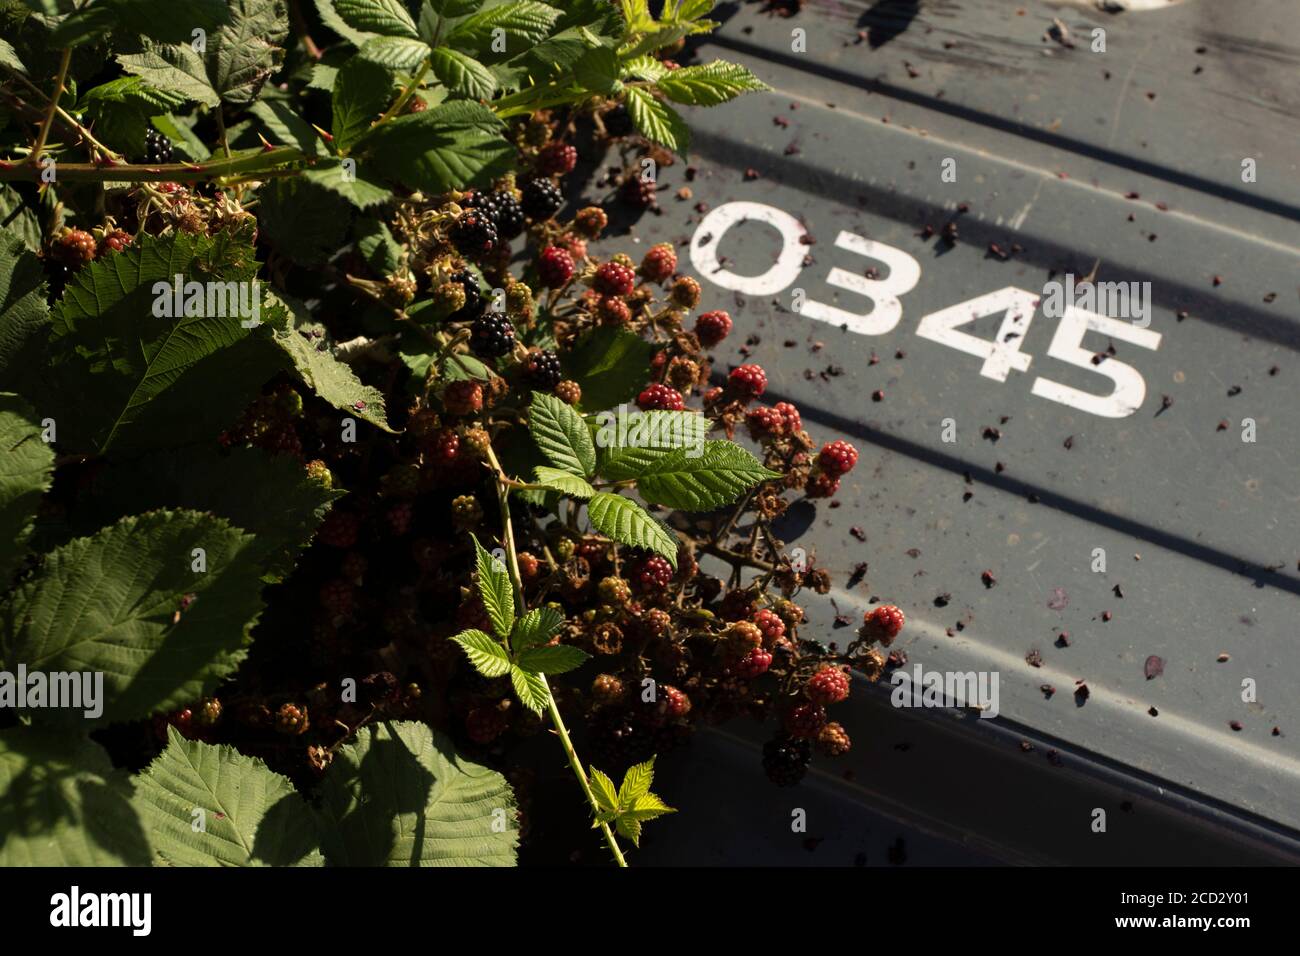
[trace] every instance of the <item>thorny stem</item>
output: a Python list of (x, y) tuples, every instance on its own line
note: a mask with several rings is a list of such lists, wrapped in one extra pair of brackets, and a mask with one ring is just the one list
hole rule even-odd
[(39, 163), (58, 107), (58, 103), (63, 93), (72, 53), (71, 46), (62, 50), (54, 91), (38, 135), (32, 154), (32, 162)]
[[(522, 613), (526, 607), (522, 579), (519, 569), (508, 500), (509, 482), (490, 444), (487, 448), (488, 461), (495, 473), (504, 547), (508, 558), (508, 566), (514, 589), (517, 608)], [(587, 775), (572, 743), (552, 692), (544, 674), (538, 674), (547, 692), (549, 716), (574, 773), (593, 812), (598, 815), (601, 810), (590, 785)], [(625, 868), (627, 864), (613, 832), (606, 822), (598, 824), (606, 842), (618, 865)]]
[[(60, 163), (57, 168), (57, 178), (70, 182), (128, 181), (133, 182), (192, 182), (213, 179), (230, 175), (272, 172), (278, 167), (305, 159), (301, 151), (292, 147), (278, 147), (260, 152), (197, 163), (146, 165), (118, 163)], [(41, 171), (37, 162), (25, 163), (0, 161), (0, 181), (15, 180), (39, 180)]]

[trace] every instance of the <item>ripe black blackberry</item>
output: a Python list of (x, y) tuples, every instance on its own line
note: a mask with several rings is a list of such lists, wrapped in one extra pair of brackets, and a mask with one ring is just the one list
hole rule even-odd
[(764, 743), (762, 761), (765, 772), (770, 780), (779, 786), (792, 786), (798, 784), (803, 778), (811, 760), (812, 748), (809, 740), (779, 737)]
[(536, 388), (547, 391), (553, 390), (563, 378), (563, 372), (558, 354), (551, 350), (541, 350), (530, 355), (527, 366), (528, 379)]
[(505, 313), (487, 311), (476, 318), (471, 328), (470, 348), (477, 356), (485, 358), (495, 358), (505, 355), (513, 349), (515, 341), (515, 330)]
[(504, 239), (513, 239), (522, 233), (526, 222), (524, 213), (518, 201), (511, 192), (501, 191), (491, 194), (493, 215), (499, 235)]
[(521, 209), (533, 220), (539, 222), (551, 219), (563, 204), (563, 196), (559, 186), (550, 179), (542, 178), (531, 180), (523, 186)]
[(171, 163), (173, 155), (171, 142), (168, 137), (154, 129), (149, 129), (145, 136), (145, 142), (146, 162), (154, 165)]
[(468, 258), (478, 260), (495, 249), (499, 240), (496, 225), (489, 211), (480, 208), (468, 210), (460, 215), (449, 229), (449, 238), (460, 254)]
[(479, 287), (478, 279), (469, 269), (464, 269), (449, 275), (448, 280), (460, 284), (465, 292), (465, 305), (460, 309), (448, 317), (450, 321), (467, 321), (478, 317), (482, 312), (485, 304)]

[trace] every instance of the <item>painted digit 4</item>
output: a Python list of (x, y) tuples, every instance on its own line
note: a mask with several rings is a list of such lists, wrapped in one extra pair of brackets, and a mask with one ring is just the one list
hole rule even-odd
[[(917, 330), (919, 336), (984, 359), (981, 375), (1005, 383), (1011, 370), (1026, 372), (1030, 366), (1033, 357), (1019, 350), (1039, 300), (1036, 295), (1014, 287), (1007, 287), (922, 317)], [(990, 342), (959, 330), (960, 326), (1000, 312), (1005, 314), (994, 341)]]

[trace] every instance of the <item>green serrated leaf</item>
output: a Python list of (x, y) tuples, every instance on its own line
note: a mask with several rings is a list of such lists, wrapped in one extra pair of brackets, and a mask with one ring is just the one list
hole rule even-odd
[(105, 749), (87, 738), (65, 732), (52, 732), (14, 725), (0, 732), (0, 867), (61, 867), (148, 866), (152, 856), (149, 842), (131, 802), (131, 787), (124, 774), (113, 770)]
[[(385, 431), (395, 433), (386, 421), (384, 396), (378, 389), (363, 384), (348, 365), (335, 358), (324, 341), (315, 338), (309, 339), (302, 334), (296, 321), (273, 329), (272, 340), (289, 358), (299, 378), (323, 400), (348, 414), (367, 421)], [(273, 317), (282, 314), (287, 307), (277, 301), (266, 310)]]
[(348, 41), (358, 48), (366, 42), (374, 33), (358, 29), (349, 24), (336, 10), (334, 0), (314, 0), (314, 5), (323, 24), (339, 36)]
[[(22, 392), (34, 400), (39, 389), (40, 374), (46, 363), (46, 343), (50, 327), (49, 311), (46, 304), (46, 283), (41, 261), (25, 247), (20, 228), (11, 227), (0, 235), (0, 379), (7, 387)], [(36, 225), (38, 241), (40, 233)]]
[(601, 326), (578, 341), (574, 348), (561, 357), (566, 377), (575, 380), (581, 386), (583, 407), (589, 409), (611, 408), (635, 398), (648, 375), (653, 346), (635, 334), (616, 326)]
[(629, 498), (606, 492), (599, 492), (588, 503), (588, 516), (596, 530), (618, 542), (658, 553), (676, 569), (678, 542), (672, 531)]
[(668, 148), (684, 156), (689, 148), (690, 135), (689, 129), (680, 115), (641, 87), (627, 87), (626, 92), (626, 103), (633, 122), (639, 131), (647, 138)]
[(144, 39), (142, 53), (118, 56), (118, 61), (126, 72), (142, 77), (151, 87), (175, 92), (209, 107), (215, 107), (221, 102), (221, 98), (210, 81), (204, 59), (188, 45), (161, 44)]
[(324, 861), (319, 849), (320, 831), (311, 809), (286, 778), (269, 770), (262, 760), (241, 754), (228, 744), (218, 746), (185, 739), (174, 727), (168, 727), (169, 745), (137, 779), (135, 804), (149, 830), (155, 852), (162, 864), (176, 866), (322, 866)]
[(612, 48), (600, 46), (587, 50), (573, 66), (574, 77), (584, 89), (606, 95), (614, 92), (620, 80), (620, 67), (618, 55)]
[(534, 608), (516, 621), (510, 643), (517, 654), (550, 640), (563, 624), (564, 618), (560, 612), (550, 607)]
[(364, 142), (370, 165), (382, 176), (411, 188), (434, 194), (486, 182), (510, 168), (515, 160), (515, 149), (503, 136), (500, 122), (491, 110), (477, 103), (461, 100), (441, 104), (417, 114), (399, 116), (373, 129)]
[(536, 483), (569, 496), (585, 500), (595, 494), (595, 489), (585, 480), (564, 470), (545, 466), (539, 466), (534, 469)]
[(387, 187), (369, 179), (357, 169), (355, 162), (350, 165), (345, 160), (334, 160), (327, 162), (320, 162), (314, 168), (306, 170), (299, 174), (303, 180), (327, 190), (341, 198), (359, 210), (365, 210), (393, 199), (391, 191)]
[(529, 429), (539, 450), (556, 466), (574, 475), (591, 476), (595, 473), (596, 456), (591, 434), (581, 417), (572, 407), (552, 395), (535, 390), (529, 411)]
[(686, 448), (675, 451), (652, 462), (637, 476), (637, 491), (646, 501), (685, 511), (709, 511), (735, 501), (747, 490), (762, 481), (780, 476), (762, 466), (756, 458), (741, 446), (729, 441), (708, 441), (702, 449)]
[(618, 805), (622, 808), (629, 808), (636, 799), (649, 793), (653, 782), (655, 758), (653, 756), (647, 761), (634, 765), (626, 771), (618, 793)]
[(620, 56), (625, 59), (653, 53), (673, 44), (694, 32), (692, 25), (669, 25), (646, 31), (636, 30), (632, 32), (641, 34), (636, 40), (624, 46), (620, 51)]
[[(447, 42), (462, 49), (472, 49), (482, 58), (494, 61), (509, 58), (544, 40), (550, 33), (560, 15), (560, 10), (536, 0), (516, 0), (481, 10), (459, 22), (448, 35)], [(506, 48), (504, 52), (492, 50), (495, 36), (504, 37)]]
[(540, 715), (547, 705), (550, 699), (550, 692), (543, 676), (539, 673), (528, 671), (516, 665), (511, 665), (510, 672), (511, 681), (517, 696), (522, 703), (531, 710)]
[(657, 82), (658, 89), (675, 102), (691, 105), (714, 106), (728, 101), (745, 92), (766, 90), (770, 88), (743, 66), (722, 61), (716, 61), (705, 65), (686, 67), (665, 73)]
[(322, 784), (323, 850), (330, 866), (515, 866), (518, 835), (515, 797), (504, 776), (456, 754), (450, 742), (424, 724), (410, 721), (393, 721), (361, 728), (355, 741), (340, 748)]
[(261, 121), (269, 134), (268, 139), (275, 144), (294, 146), (306, 156), (316, 158), (324, 156), (326, 151), (319, 135), (309, 122), (300, 117), (284, 100), (262, 100), (252, 105), (250, 112)]
[(30, 406), (19, 395), (0, 391), (0, 582), (7, 584), (23, 557), (42, 496), (52, 483), (53, 477), (54, 454), (49, 445), (42, 440), (40, 427)]
[(383, 112), (391, 100), (392, 76), (388, 68), (362, 55), (351, 57), (340, 69), (332, 93), (332, 132), (335, 145), (344, 154), (369, 130), (371, 125)]
[(0, 63), (22, 76), (27, 76), (28, 73), (26, 68), (14, 47), (6, 40), (0, 37)]
[(646, 80), (652, 82), (656, 81), (670, 71), (660, 60), (648, 55), (641, 55), (626, 60), (622, 63), (620, 74), (622, 78), (633, 80)]
[(546, 674), (556, 674), (568, 672), (580, 666), (591, 656), (578, 648), (570, 645), (557, 644), (533, 647), (518, 654), (517, 662), (520, 667), (528, 671)]
[(388, 69), (407, 72), (413, 72), (431, 52), (429, 46), (423, 40), (393, 36), (383, 36), (370, 38), (360, 47), (359, 56)]
[(491, 98), (497, 87), (497, 81), (491, 70), (478, 61), (464, 53), (445, 47), (440, 47), (432, 51), (430, 59), (431, 68), (438, 80), (453, 92), (474, 99), (486, 100)]
[(486, 611), (498, 636), (506, 639), (513, 629), (516, 613), (513, 588), (505, 565), (479, 544), (477, 537), (471, 534), (476, 552), (476, 566), (479, 591)]
[[(5, 232), (0, 237), (0, 257), (16, 256), (18, 251), (10, 251), (15, 239), (31, 252), (40, 252), (42, 244), (42, 231), (40, 219), (36, 212), (26, 204), (21, 193), (8, 184), (0, 184), (0, 225)], [(5, 308), (12, 308), (12, 299), (0, 286), (0, 302), (6, 303)], [(9, 267), (0, 267), (0, 282), (5, 280)], [(4, 335), (4, 323), (0, 323), (0, 336)]]
[[(260, 571), (250, 554), (255, 538), (219, 518), (190, 511), (158, 511), (122, 520), (90, 537), (77, 539), (49, 554), (39, 575), (15, 590), (0, 611), (0, 639), (9, 669), (21, 662), (30, 670), (103, 673), (103, 719), (128, 721), (195, 701), (237, 667), (245, 652), (246, 634), (262, 609)], [(81, 718), (82, 711), (33, 710), (40, 719)], [(205, 570), (195, 570), (199, 555), (200, 548)]]
[(345, 23), (361, 32), (418, 39), (418, 32), (413, 20), (400, 0), (334, 0), (334, 8)]
[(641, 822), (627, 815), (621, 813), (616, 819), (616, 827), (618, 834), (630, 841), (634, 846), (639, 848), (639, 841), (642, 829)]
[(612, 781), (606, 774), (592, 766), (589, 770), (589, 779), (592, 791), (601, 810), (608, 814), (616, 814), (619, 806), (619, 799)]
[(357, 222), (354, 231), (357, 243), (357, 248), (368, 265), (377, 275), (384, 276), (397, 272), (403, 262), (404, 254), (402, 246), (398, 242), (385, 222), (375, 217), (365, 217)]
[(709, 423), (701, 414), (688, 411), (648, 410), (636, 410), (627, 414), (617, 415), (611, 411), (597, 413), (595, 440), (600, 451), (599, 474), (613, 482), (637, 478), (653, 464), (676, 449), (687, 449), (698, 452), (702, 451)]
[(469, 659), (479, 673), (488, 678), (504, 676), (511, 668), (510, 660), (505, 648), (500, 642), (484, 632), (476, 629), (469, 629), (450, 638), (461, 646)]
[(206, 56), (208, 77), (223, 101), (234, 106), (249, 106), (257, 99), (264, 85), (281, 66), (285, 52), (282, 45), (288, 35), (289, 29), (286, 4), (280, 0), (224, 0), (229, 12), (229, 22), (216, 30), (209, 37)]

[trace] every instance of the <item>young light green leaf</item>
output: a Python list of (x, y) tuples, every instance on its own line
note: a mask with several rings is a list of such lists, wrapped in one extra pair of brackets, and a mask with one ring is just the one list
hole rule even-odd
[(764, 467), (753, 455), (737, 444), (727, 441), (710, 441), (705, 443), (703, 450), (684, 448), (651, 462), (638, 477), (637, 490), (646, 501), (685, 511), (707, 511), (733, 502), (747, 490), (762, 481), (780, 476)]
[(332, 95), (332, 131), (336, 148), (345, 153), (365, 133), (391, 101), (392, 77), (387, 67), (358, 54), (345, 62), (338, 73)]
[(647, 138), (685, 156), (689, 146), (690, 136), (689, 129), (680, 115), (641, 87), (627, 87), (626, 92), (626, 102), (630, 116), (638, 130)]
[(620, 52), (620, 56), (625, 59), (634, 58), (638, 56), (649, 54), (673, 44), (695, 31), (691, 25), (672, 25), (654, 29), (644, 33), (633, 42), (625, 46)]
[(639, 841), (642, 829), (641, 822), (621, 812), (616, 819), (616, 827), (618, 834), (630, 841), (634, 846), (639, 848)]
[(517, 664), (525, 670), (544, 674), (556, 674), (568, 672), (582, 665), (591, 656), (580, 649), (569, 645), (558, 644), (533, 647), (523, 651), (518, 656)]
[(528, 671), (516, 665), (512, 665), (510, 669), (510, 675), (513, 687), (520, 701), (531, 710), (540, 715), (544, 708), (548, 705), (550, 698), (549, 688), (543, 676), (536, 672)]
[(335, 10), (348, 25), (359, 31), (384, 35), (419, 39), (415, 23), (400, 0), (334, 0)]
[(414, 72), (431, 52), (430, 48), (424, 41), (405, 37), (381, 36), (369, 39), (361, 47), (358, 55), (365, 59), (392, 70), (407, 72)]
[(539, 450), (556, 466), (574, 475), (591, 476), (595, 473), (596, 453), (590, 432), (582, 418), (572, 407), (553, 395), (535, 390), (529, 412), (529, 429)]
[(599, 492), (588, 503), (588, 512), (592, 525), (600, 532), (620, 543), (656, 552), (665, 558), (676, 569), (678, 543), (676, 537), (663, 523), (657, 520), (631, 499), (613, 493)]
[(649, 793), (653, 782), (655, 757), (652, 756), (648, 761), (634, 765), (626, 771), (618, 793), (618, 802), (621, 807), (630, 807), (634, 800)]
[(508, 637), (513, 629), (516, 613), (512, 586), (505, 564), (482, 547), (475, 536), (470, 534), (476, 550), (476, 565), (479, 589), (485, 609), (498, 636), (502, 638)]
[(496, 77), (486, 66), (468, 55), (446, 47), (440, 47), (432, 51), (430, 61), (432, 70), (439, 80), (453, 92), (475, 99), (486, 100), (491, 98), (497, 87)]
[(511, 645), (518, 654), (531, 648), (550, 640), (564, 622), (564, 616), (557, 610), (550, 607), (534, 608), (517, 620), (511, 638)]
[(462, 647), (471, 662), (479, 673), (488, 678), (494, 678), (502, 676), (509, 672), (511, 665), (508, 655), (503, 645), (493, 637), (478, 629), (468, 629), (450, 638)]
[(619, 799), (611, 779), (603, 772), (591, 766), (589, 770), (589, 779), (592, 791), (601, 810), (607, 813), (616, 813), (618, 809)]
[(595, 489), (585, 480), (564, 470), (545, 466), (538, 466), (535, 470), (535, 483), (539, 484), (569, 496), (585, 500), (595, 494)]
[(149, 841), (131, 801), (131, 786), (125, 774), (114, 770), (105, 749), (84, 736), (15, 725), (0, 731), (0, 813), (3, 817), (3, 835), (0, 839), (0, 867), (77, 867), (148, 866), (152, 862)]
[(716, 61), (705, 65), (686, 67), (665, 73), (658, 81), (658, 89), (676, 102), (689, 105), (714, 106), (728, 101), (745, 92), (766, 90), (770, 88), (743, 66), (723, 61)]
[(340, 748), (321, 785), (323, 851), (330, 866), (515, 866), (518, 831), (515, 796), (503, 775), (457, 755), (449, 740), (415, 721), (387, 721), (358, 730), (356, 740)]
[(653, 794), (647, 793), (636, 798), (621, 811), (621, 816), (633, 819), (639, 822), (650, 820), (677, 811), (663, 802), (659, 797)]
[(0, 582), (8, 583), (22, 558), (42, 496), (52, 484), (54, 455), (50, 445), (41, 439), (41, 429), (31, 408), (19, 395), (0, 391)]
[[(172, 709), (197, 699), (234, 670), (245, 655), (246, 635), (262, 610), (260, 563), (250, 557), (256, 539), (220, 518), (191, 511), (156, 511), (124, 519), (87, 538), (78, 538), (49, 554), (39, 574), (15, 590), (0, 611), (0, 646), (5, 647), (8, 670), (20, 661), (32, 670), (104, 673), (103, 719), (129, 720)], [(82, 711), (33, 710), (42, 719), (82, 719)]]
[[(169, 745), (138, 778), (134, 801), (150, 831), (155, 853), (163, 864), (173, 866), (322, 866), (324, 861), (319, 850), (320, 832), (310, 808), (286, 778), (272, 771), (259, 759), (243, 755), (229, 745), (217, 746), (185, 739), (174, 727), (168, 727)], [(196, 810), (202, 810), (203, 828), (195, 830)]]
[(646, 80), (653, 83), (669, 72), (668, 68), (659, 60), (649, 55), (642, 55), (624, 61), (621, 68), (621, 75), (623, 79), (634, 80)]

